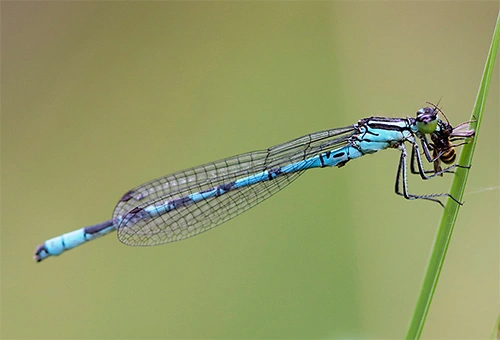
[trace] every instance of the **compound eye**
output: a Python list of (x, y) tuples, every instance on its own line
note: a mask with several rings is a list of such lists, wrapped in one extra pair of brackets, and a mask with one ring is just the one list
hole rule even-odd
[(430, 107), (425, 107), (417, 111), (416, 121), (418, 130), (423, 133), (429, 134), (435, 131), (437, 126), (438, 120), (437, 114), (435, 109)]
[(437, 114), (435, 109), (430, 107), (425, 107), (416, 112), (418, 113), (416, 115), (416, 120), (419, 122), (428, 123), (434, 120), (437, 120)]

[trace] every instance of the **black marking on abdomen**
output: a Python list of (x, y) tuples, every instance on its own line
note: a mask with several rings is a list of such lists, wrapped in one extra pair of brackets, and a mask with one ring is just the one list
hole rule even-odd
[(134, 207), (133, 209), (129, 211), (129, 214), (136, 214), (142, 211), (144, 209), (140, 207)]
[(219, 190), (219, 189), (224, 191), (225, 192), (229, 191), (234, 187), (235, 183), (234, 181), (226, 184), (222, 184), (217, 187), (218, 192)]
[(36, 248), (35, 253), (35, 259), (37, 262), (41, 262), (44, 258), (42, 258), (41, 253), (49, 254), (49, 253), (45, 245), (45, 243), (43, 243)]
[(194, 202), (193, 201), (190, 197), (184, 197), (176, 199), (175, 199), (168, 202), (167, 204), (173, 206), (173, 209), (175, 209), (189, 205), (189, 204)]
[(319, 154), (319, 157), (318, 155), (321, 164), (321, 168), (325, 167), (324, 161), (323, 156), (324, 158), (323, 154)]
[(93, 234), (99, 232), (104, 229), (113, 225), (113, 220), (111, 220), (95, 225), (84, 228), (84, 232), (88, 234)]
[(335, 154), (334, 153), (333, 158), (339, 158), (344, 156), (345, 154), (345, 152), (340, 152)]
[(275, 168), (268, 170), (268, 180), (271, 180), (275, 178), (281, 174), (281, 168), (279, 167), (280, 168)]

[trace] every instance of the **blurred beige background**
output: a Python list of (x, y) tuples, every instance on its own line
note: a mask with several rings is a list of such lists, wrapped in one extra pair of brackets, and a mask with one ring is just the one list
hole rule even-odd
[[(369, 115), (412, 116), (427, 101), (439, 102), (454, 125), (468, 119), (474, 103), (499, 8), (498, 2), (1, 2), (2, 102), (1, 131), (1, 337), (7, 339), (34, 338), (86, 339), (163, 338), (403, 338), (412, 314), (442, 209), (428, 202), (409, 202), (393, 194), (398, 152), (387, 151), (352, 162), (340, 169), (311, 170), (278, 195), (243, 215), (207, 233), (188, 240), (158, 247), (136, 248), (121, 245), (114, 234), (36, 265), (31, 258), (35, 246), (47, 239), (109, 218), (120, 195), (138, 184), (181, 169), (255, 149), (261, 149), (318, 130), (345, 126)], [(499, 69), (497, 64), (465, 198), (423, 335), (427, 338), (488, 338), (499, 312)], [(425, 183), (412, 176), (409, 189), (416, 193), (447, 192), (451, 182), (451, 175)]]

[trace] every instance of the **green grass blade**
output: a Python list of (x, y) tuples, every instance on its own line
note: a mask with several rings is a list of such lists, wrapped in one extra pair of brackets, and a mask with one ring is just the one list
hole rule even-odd
[(500, 339), (500, 315), (499, 315), (496, 320), (494, 328), (490, 336), (490, 339), (492, 340), (496, 339)]
[[(446, 254), (460, 206), (448, 198), (442, 217), (440, 225), (434, 242), (431, 256), (426, 271), (420, 293), (406, 337), (406, 339), (419, 339), (424, 326), (425, 320), (436, 288), (440, 273)], [(497, 54), (500, 40), (500, 12), (499, 14), (486, 63), (471, 119), (476, 121), (471, 126), (476, 130), (476, 134), (470, 143), (464, 146), (458, 163), (462, 165), (471, 165), (473, 155), (478, 137), (483, 112)], [(467, 180), (469, 169), (458, 168), (455, 174), (450, 192), (452, 196), (461, 201), (465, 190), (465, 185)]]

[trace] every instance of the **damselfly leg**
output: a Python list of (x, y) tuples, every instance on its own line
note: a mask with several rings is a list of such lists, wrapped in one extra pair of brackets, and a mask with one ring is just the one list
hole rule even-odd
[[(422, 199), (432, 201), (440, 204), (444, 209), (444, 204), (436, 197), (449, 197), (457, 203), (461, 205), (463, 204), (448, 193), (432, 194), (419, 195), (413, 194), (408, 193), (407, 172), (407, 153), (406, 148), (404, 144), (401, 144), (396, 148), (401, 151), (398, 167), (395, 185), (395, 193), (404, 197), (409, 200)], [(412, 149), (415, 150), (415, 154), (417, 155), (419, 167), (419, 172), (421, 176), (427, 176), (421, 172), (423, 172), (423, 167), (419, 152), (418, 151), (418, 146), (416, 140), (407, 140), (413, 145)], [(428, 179), (432, 177), (428, 177), (424, 179)]]

